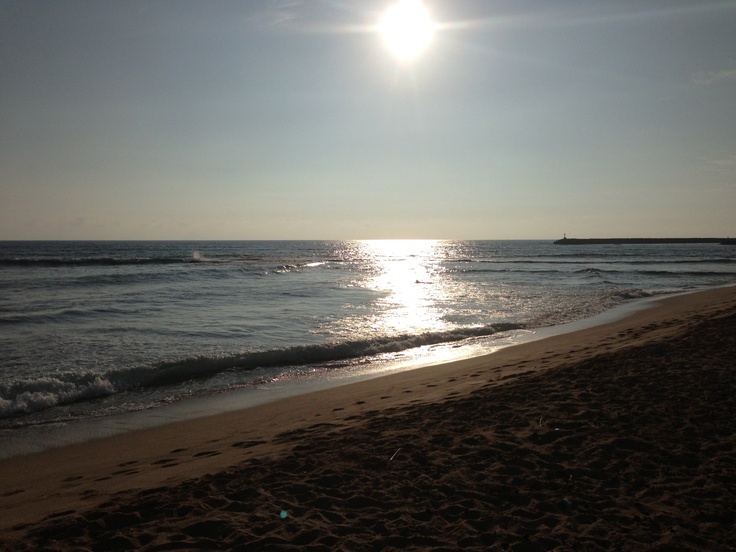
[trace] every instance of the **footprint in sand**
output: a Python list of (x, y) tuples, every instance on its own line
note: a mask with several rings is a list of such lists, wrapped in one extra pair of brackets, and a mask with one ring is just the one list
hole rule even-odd
[(44, 520), (48, 520), (57, 518), (65, 516), (76, 513), (76, 510), (67, 510), (65, 511), (57, 512), (49, 515), (44, 518)]
[(204, 452), (197, 453), (192, 456), (196, 458), (201, 457), (211, 457), (216, 456), (221, 454), (220, 452), (216, 451), (202, 451)]
[(159, 460), (152, 463), (152, 465), (157, 465), (163, 468), (172, 467), (178, 465), (179, 462), (176, 459), (172, 458), (165, 458), (160, 460)]
[(113, 471), (111, 475), (130, 475), (134, 474), (139, 473), (139, 469), (126, 469), (124, 470), (119, 470), (114, 472)]
[(259, 440), (251, 440), (249, 441), (243, 441), (237, 442), (232, 444), (232, 447), (237, 448), (248, 448), (262, 444), (266, 442), (267, 441)]
[(77, 481), (84, 478), (82, 477), (84, 476), (71, 476), (64, 479), (63, 482), (70, 482)]

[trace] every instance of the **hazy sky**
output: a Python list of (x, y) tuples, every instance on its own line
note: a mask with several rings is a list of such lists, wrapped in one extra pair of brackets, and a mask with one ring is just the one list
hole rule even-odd
[(377, 21), (394, 0), (147, 0), (0, 0), (0, 239), (80, 239), (521, 238), (736, 235), (736, 1), (618, 0), (425, 0), (438, 27), (427, 49), (411, 62), (397, 60), (376, 31)]

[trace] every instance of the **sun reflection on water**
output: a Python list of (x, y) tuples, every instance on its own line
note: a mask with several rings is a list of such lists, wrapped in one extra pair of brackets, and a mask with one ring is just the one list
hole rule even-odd
[(371, 267), (371, 276), (365, 284), (368, 288), (382, 294), (380, 314), (372, 320), (373, 331), (382, 334), (432, 332), (448, 329), (449, 325), (443, 318), (444, 311), (442, 304), (447, 300), (447, 293), (444, 287), (442, 261), (445, 256), (443, 242), (436, 240), (369, 240), (360, 242), (360, 246)]

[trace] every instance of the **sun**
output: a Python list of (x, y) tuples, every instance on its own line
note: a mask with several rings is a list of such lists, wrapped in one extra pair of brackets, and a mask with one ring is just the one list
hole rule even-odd
[(380, 20), (378, 27), (379, 32), (386, 46), (400, 61), (407, 62), (415, 59), (428, 47), (434, 34), (435, 26), (425, 5), (419, 0), (401, 0), (388, 8)]

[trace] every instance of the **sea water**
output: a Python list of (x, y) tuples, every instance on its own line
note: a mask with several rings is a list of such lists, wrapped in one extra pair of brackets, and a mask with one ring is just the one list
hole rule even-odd
[(736, 248), (714, 244), (556, 246), (551, 241), (468, 241), (380, 240), (376, 241), (230, 241), (0, 242), (0, 443), (22, 428), (67, 425), (79, 420), (99, 419), (215, 396), (226, 402), (234, 391), (311, 388), (317, 381), (380, 373), (486, 352), (524, 339), (537, 329), (584, 319), (638, 298), (736, 283)]

